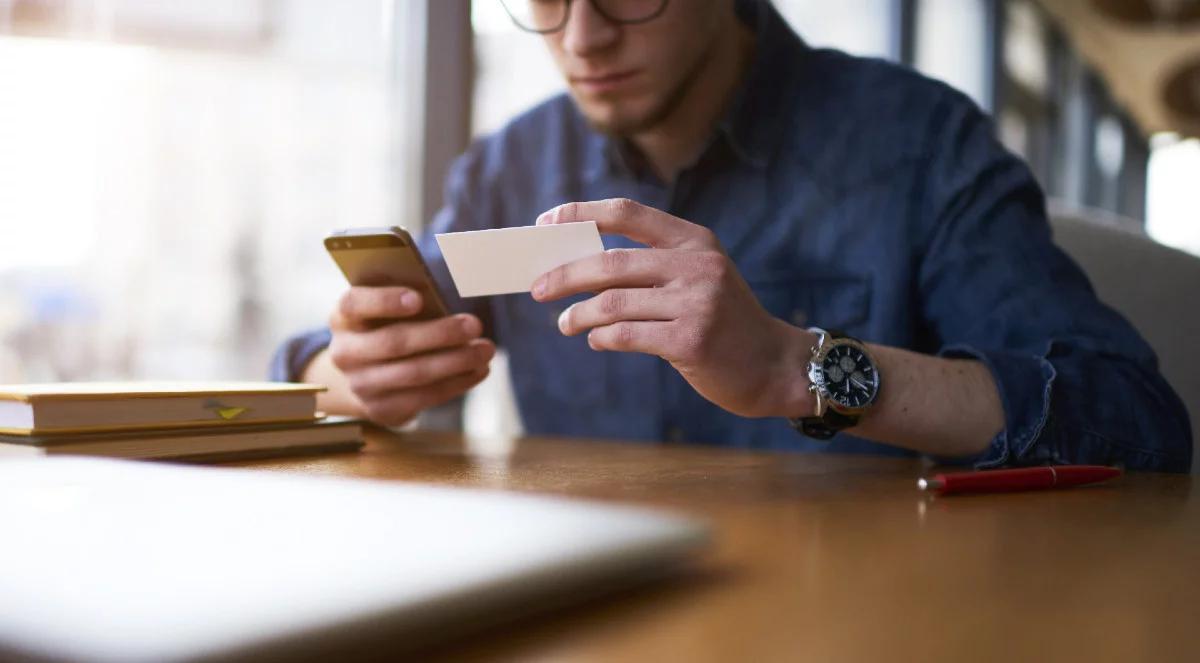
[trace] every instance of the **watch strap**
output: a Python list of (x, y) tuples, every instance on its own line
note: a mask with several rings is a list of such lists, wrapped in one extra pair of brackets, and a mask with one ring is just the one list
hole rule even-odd
[(817, 439), (826, 440), (830, 439), (842, 430), (856, 425), (860, 418), (855, 415), (848, 415), (837, 411), (830, 407), (825, 410), (824, 417), (806, 417), (792, 420), (793, 426), (805, 435)]

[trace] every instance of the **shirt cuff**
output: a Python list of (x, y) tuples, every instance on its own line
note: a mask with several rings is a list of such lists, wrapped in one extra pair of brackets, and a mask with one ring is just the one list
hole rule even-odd
[(289, 382), (295, 382), (300, 381), (300, 376), (314, 356), (329, 345), (331, 341), (331, 333), (329, 329), (315, 329), (292, 336), (283, 343), (273, 356), (269, 368), (269, 377), (270, 381)]
[(987, 367), (995, 381), (1004, 412), (1005, 427), (993, 440), (983, 453), (969, 461), (979, 470), (1013, 464), (1051, 461), (1035, 449), (1049, 418), (1052, 390), (1057, 373), (1050, 361), (1042, 356), (996, 351), (983, 351), (964, 345), (946, 347), (938, 355), (942, 357), (978, 360)]

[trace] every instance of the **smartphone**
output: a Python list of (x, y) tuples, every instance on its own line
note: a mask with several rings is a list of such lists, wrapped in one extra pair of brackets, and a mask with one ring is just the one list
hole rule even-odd
[(401, 227), (374, 227), (336, 230), (323, 240), (326, 249), (351, 285), (374, 286), (396, 285), (409, 287), (419, 292), (423, 300), (423, 311), (409, 319), (418, 320), (436, 319), (448, 315), (448, 310), (434, 280), (411, 235)]

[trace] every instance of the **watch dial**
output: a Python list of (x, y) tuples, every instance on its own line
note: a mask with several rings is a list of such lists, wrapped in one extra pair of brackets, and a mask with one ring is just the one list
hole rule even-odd
[(863, 407), (873, 400), (878, 390), (878, 376), (875, 366), (863, 351), (850, 345), (836, 345), (822, 361), (825, 389), (833, 401), (842, 406), (852, 408)]

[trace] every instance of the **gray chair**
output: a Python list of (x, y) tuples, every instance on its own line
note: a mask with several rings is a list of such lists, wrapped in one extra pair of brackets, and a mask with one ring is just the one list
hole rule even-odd
[[(1200, 353), (1197, 349), (1200, 335), (1200, 258), (1159, 244), (1145, 235), (1137, 224), (1086, 211), (1051, 209), (1055, 242), (1077, 261), (1088, 275), (1101, 299), (1124, 315), (1143, 335), (1157, 353), (1162, 372), (1188, 408), (1192, 426), (1193, 444), (1200, 446)], [(1193, 473), (1200, 473), (1200, 462), (1193, 460)], [(1200, 449), (1193, 456), (1200, 457)]]

